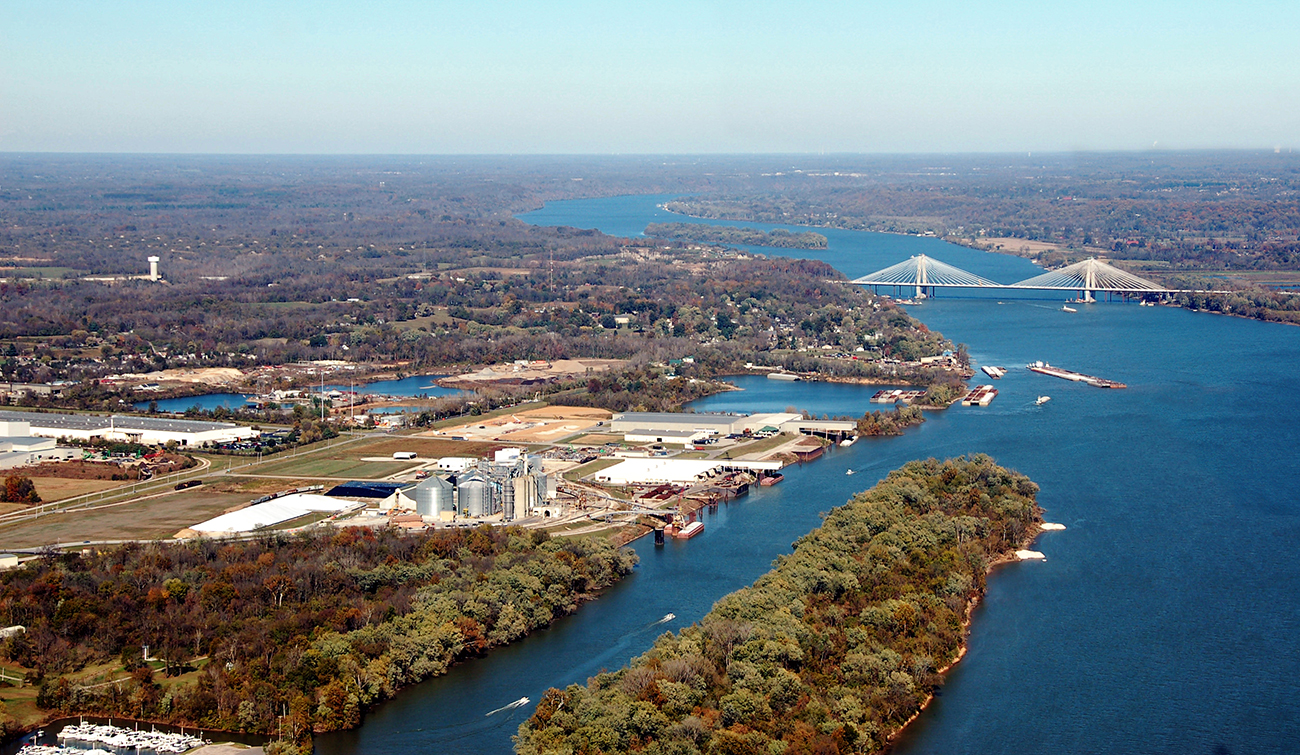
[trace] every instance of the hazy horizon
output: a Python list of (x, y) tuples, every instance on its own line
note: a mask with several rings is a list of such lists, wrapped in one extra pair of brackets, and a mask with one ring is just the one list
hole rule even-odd
[(1300, 24), (1300, 6), (1275, 2), (1101, 2), (1085, 7), (932, 1), (885, 8), (829, 3), (664, 2), (617, 5), (592, 2), (447, 4), (392, 0), (377, 4), (283, 2), (268, 7), (243, 0), (204, 7), (137, 1), (101, 5), (16, 0), (0, 8), (0, 152), (273, 155), (655, 155), (986, 154), (1291, 149), (1300, 127), (1300, 54), (1291, 37)]

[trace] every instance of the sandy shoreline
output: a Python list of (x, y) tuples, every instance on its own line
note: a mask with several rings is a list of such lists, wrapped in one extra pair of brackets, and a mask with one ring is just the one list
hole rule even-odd
[[(974, 611), (982, 601), (983, 595), (978, 595), (967, 604), (962, 621), (962, 638), (954, 658), (935, 672), (943, 677), (964, 658), (968, 651), (970, 629)], [(895, 730), (886, 736), (887, 747), (892, 747), (904, 733), (909, 726), (918, 719), (936, 697), (932, 691), (926, 698), (917, 711)], [(1044, 522), (1039, 521), (1016, 550), (1025, 550), (1045, 531), (1052, 531), (1058, 528), (1065, 529), (1059, 525), (1045, 529)], [(986, 569), (986, 579), (998, 566), (1020, 562), (1013, 550), (990, 562)]]

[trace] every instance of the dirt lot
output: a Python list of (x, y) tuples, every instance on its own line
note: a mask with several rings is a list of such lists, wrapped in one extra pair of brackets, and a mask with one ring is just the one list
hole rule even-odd
[(540, 380), (604, 372), (623, 364), (627, 360), (593, 359), (581, 359), (579, 360), (556, 360), (545, 367), (527, 368), (512, 364), (491, 365), (475, 372), (448, 377), (438, 382), (449, 387), (474, 388), (500, 381)]
[(608, 410), (580, 407), (548, 406), (469, 422), (421, 434), (425, 436), (456, 436), (478, 441), (491, 440), (519, 443), (553, 443), (564, 437), (589, 430), (602, 422), (607, 423), (612, 416)]
[(119, 375), (118, 379), (129, 382), (155, 383), (185, 383), (215, 385), (228, 385), (237, 383), (242, 380), (244, 373), (240, 370), (233, 368), (177, 368), (141, 374), (135, 373)]

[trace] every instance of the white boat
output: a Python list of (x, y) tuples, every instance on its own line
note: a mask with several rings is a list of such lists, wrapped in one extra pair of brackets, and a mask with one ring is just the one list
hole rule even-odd
[(854, 470), (853, 469), (849, 469), (846, 471), (846, 475), (852, 475), (854, 474)]
[(1077, 312), (1077, 309), (1069, 307), (1069, 306), (1064, 304), (1061, 311), (1066, 312), (1073, 313)]
[(839, 445), (842, 447), (847, 447), (851, 446), (855, 443), (857, 438), (855, 437), (846, 438), (840, 441)]
[(1039, 396), (1036, 400), (1036, 405), (1041, 405), (1046, 403), (1051, 400), (1049, 396)]

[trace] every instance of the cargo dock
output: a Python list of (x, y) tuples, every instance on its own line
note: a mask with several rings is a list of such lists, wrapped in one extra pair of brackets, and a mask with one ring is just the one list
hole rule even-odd
[(1096, 387), (1120, 389), (1128, 387), (1124, 383), (1105, 379), (1054, 367), (1044, 362), (1040, 361), (1027, 365), (1027, 369), (1039, 373), (1075, 382), (1082, 382)]

